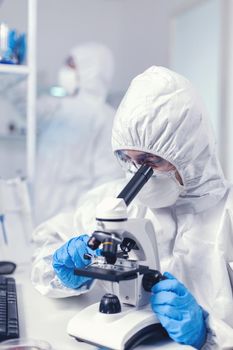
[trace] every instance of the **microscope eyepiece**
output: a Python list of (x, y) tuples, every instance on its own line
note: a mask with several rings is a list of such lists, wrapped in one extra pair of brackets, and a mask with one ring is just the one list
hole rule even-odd
[(153, 174), (153, 170), (150, 166), (143, 164), (145, 165), (142, 165), (129, 182), (116, 198), (123, 198), (127, 206), (129, 205), (141, 189), (150, 178)]

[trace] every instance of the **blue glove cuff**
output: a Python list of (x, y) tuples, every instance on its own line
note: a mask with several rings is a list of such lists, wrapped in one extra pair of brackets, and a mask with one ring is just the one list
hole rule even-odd
[(205, 315), (204, 310), (199, 305), (200, 311), (202, 314), (202, 322), (200, 324), (200, 330), (199, 335), (196, 341), (192, 344), (189, 345), (191, 345), (197, 349), (201, 349), (204, 344), (205, 344), (207, 335), (207, 329), (206, 327), (204, 315)]

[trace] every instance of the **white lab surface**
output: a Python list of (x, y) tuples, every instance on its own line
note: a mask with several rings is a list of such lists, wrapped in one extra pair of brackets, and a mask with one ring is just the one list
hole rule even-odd
[(63, 210), (71, 210), (75, 207), (81, 195), (91, 188), (110, 179), (116, 179), (121, 173), (116, 161), (111, 153), (111, 131), (115, 110), (105, 102), (108, 89), (113, 73), (113, 59), (110, 51), (102, 45), (94, 43), (86, 43), (73, 49), (70, 53), (76, 64), (76, 69), (78, 94), (66, 96), (57, 100), (54, 96), (40, 101), (41, 129), (38, 142), (38, 151), (35, 190), (35, 213), (37, 224)]
[[(183, 181), (186, 191), (172, 207), (157, 209), (146, 208), (135, 201), (129, 208), (129, 217), (145, 217), (152, 221), (156, 235), (162, 272), (168, 271), (175, 275), (192, 292), (199, 304), (210, 314), (206, 319), (208, 337), (203, 349), (231, 349), (233, 345), (233, 307), (232, 290), (233, 274), (230, 265), (233, 261), (232, 237), (233, 227), (233, 193), (223, 176), (216, 154), (215, 143), (205, 110), (199, 97), (189, 82), (177, 74), (161, 67), (152, 67), (134, 79), (118, 110), (114, 124), (112, 137), (113, 149), (135, 149), (161, 156), (176, 166)], [(34, 239), (38, 246), (33, 267), (32, 278), (33, 284), (42, 294), (54, 297), (62, 297), (84, 293), (86, 290), (67, 290), (55, 278), (51, 262), (53, 251), (71, 237), (84, 233), (91, 233), (94, 228), (95, 208), (103, 197), (120, 194), (124, 180), (103, 185), (88, 194), (75, 214), (60, 215), (38, 227), (34, 234)]]

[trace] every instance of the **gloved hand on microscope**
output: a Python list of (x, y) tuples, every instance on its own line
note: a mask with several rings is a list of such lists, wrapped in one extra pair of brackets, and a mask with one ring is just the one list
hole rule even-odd
[(89, 283), (91, 279), (87, 277), (74, 275), (74, 268), (77, 267), (82, 268), (88, 264), (90, 260), (84, 258), (85, 254), (91, 254), (100, 255), (100, 249), (95, 250), (95, 252), (86, 245), (89, 239), (89, 235), (80, 235), (79, 237), (75, 237), (71, 239), (61, 247), (54, 253), (53, 260), (53, 267), (56, 274), (61, 281), (66, 287), (71, 288), (77, 288), (81, 287), (84, 283)]

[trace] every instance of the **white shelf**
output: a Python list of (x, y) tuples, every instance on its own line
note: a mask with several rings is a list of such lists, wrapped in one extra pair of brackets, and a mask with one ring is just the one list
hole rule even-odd
[[(37, 4), (38, 0), (27, 0), (27, 64), (23, 65), (0, 64), (0, 74), (12, 75), (16, 77), (18, 82), (18, 76), (27, 79), (26, 103), (27, 107), (27, 132), (26, 136), (15, 135), (15, 136), (8, 135), (2, 136), (2, 140), (11, 140), (18, 141), (26, 139), (27, 167), (27, 177), (32, 196), (33, 196), (33, 188), (35, 173), (36, 138), (36, 89), (37, 85), (36, 76), (36, 50), (37, 28)], [(4, 1), (0, 0), (0, 5)], [(14, 85), (15, 84), (14, 79), (12, 79)]]
[(0, 73), (7, 73), (21, 75), (27, 75), (29, 73), (29, 69), (28, 66), (24, 65), (18, 65), (4, 64), (0, 64)]

